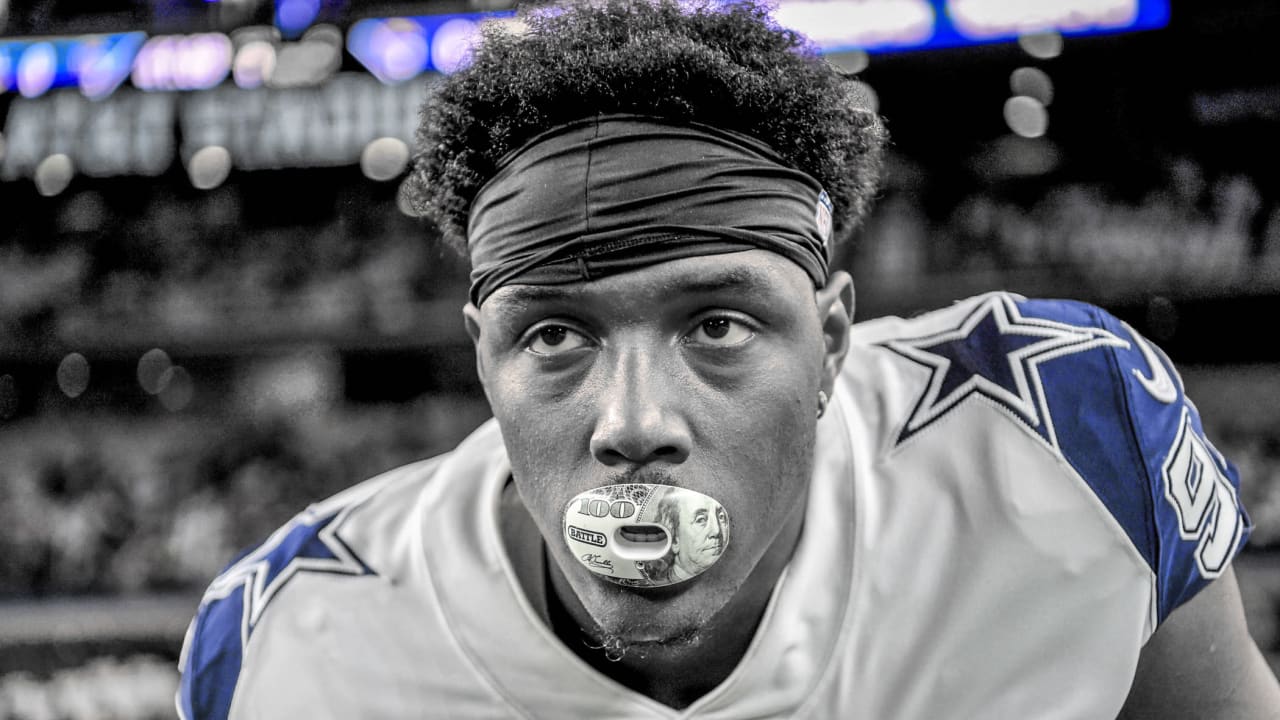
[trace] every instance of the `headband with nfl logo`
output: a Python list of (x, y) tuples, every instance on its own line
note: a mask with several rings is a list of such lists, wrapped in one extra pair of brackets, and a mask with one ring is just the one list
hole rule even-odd
[(477, 307), (497, 288), (510, 283), (547, 285), (579, 282), (680, 258), (734, 252), (755, 248), (771, 250), (797, 263), (820, 288), (827, 282), (832, 214), (830, 199), (816, 179), (790, 166), (766, 144), (748, 136), (695, 123), (634, 115), (602, 115), (562, 125), (543, 133), (503, 158), (495, 175), (478, 192), (469, 214), (468, 244), (472, 265), (470, 299)]

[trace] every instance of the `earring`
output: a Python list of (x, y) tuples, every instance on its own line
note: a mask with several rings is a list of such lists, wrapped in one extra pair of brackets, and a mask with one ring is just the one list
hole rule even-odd
[(824, 414), (827, 408), (829, 400), (825, 391), (820, 390), (818, 393), (818, 397), (817, 418), (821, 418)]

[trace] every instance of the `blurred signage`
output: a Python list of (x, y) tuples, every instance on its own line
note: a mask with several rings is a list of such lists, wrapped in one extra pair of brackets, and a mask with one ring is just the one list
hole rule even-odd
[(87, 97), (102, 97), (112, 92), (128, 77), (134, 57), (147, 37), (142, 31), (125, 33), (101, 34), (62, 38), (41, 38), (17, 40), (0, 40), (0, 92), (16, 91), (27, 97), (38, 97), (53, 88), (78, 87)]
[(357, 162), (365, 145), (375, 138), (389, 136), (411, 141), (417, 124), (418, 110), (428, 88), (422, 82), (393, 86), (384, 85), (367, 75), (343, 73), (318, 87), (248, 90), (227, 86), (183, 98), (179, 111), (184, 157), (206, 146), (226, 147), (236, 168), (255, 169), (351, 164)]
[[(54, 88), (78, 87), (86, 97), (97, 98), (110, 94), (129, 76), (136, 87), (151, 90), (191, 90), (215, 87), (232, 74), (241, 87), (264, 85), (280, 87), (312, 84), (322, 81), (341, 64), (341, 34), (334, 25), (316, 25), (297, 42), (280, 44), (279, 29), (269, 28), (275, 36), (236, 40), (218, 32), (150, 37), (141, 32), (0, 41), (0, 90), (35, 98)], [(779, 23), (806, 36), (824, 53), (859, 49), (878, 52), (940, 48), (1009, 41), (1025, 34), (1056, 32), (1066, 35), (1085, 35), (1156, 29), (1169, 24), (1169, 0), (847, 0), (779, 0), (774, 14)], [(346, 50), (382, 83), (397, 84), (431, 71), (449, 73), (462, 67), (482, 25), (487, 22), (517, 22), (512, 11), (357, 19), (346, 34)], [(276, 6), (300, 13), (294, 37), (323, 14), (329, 0), (294, 0)]]
[(1156, 29), (1169, 24), (1169, 0), (1027, 0), (1019, 3), (1008, 0), (780, 0), (774, 15), (780, 24), (808, 37), (824, 53), (858, 49), (877, 52), (955, 47), (1013, 40), (1023, 34), (1058, 32), (1064, 35), (1086, 35)]
[(423, 81), (390, 87), (363, 73), (339, 74), (321, 87), (245, 90), (228, 85), (200, 93), (148, 93), (126, 88), (96, 103), (71, 90), (56, 91), (40, 98), (16, 98), (10, 105), (3, 131), (7, 149), (0, 160), (0, 181), (32, 177), (41, 161), (57, 153), (68, 156), (76, 172), (96, 177), (122, 175), (159, 175), (171, 166), (179, 150), (186, 159), (205, 146), (225, 147), (235, 167), (242, 169), (327, 166), (357, 163), (366, 144), (379, 137), (396, 137), (411, 142), (427, 87)]
[(969, 41), (993, 41), (1013, 39), (1022, 34), (1056, 31), (1066, 35), (1083, 35), (1159, 28), (1167, 25), (1169, 18), (1168, 0), (1061, 0), (1012, 3), (1005, 0), (947, 0), (945, 4), (952, 28), (961, 37)]
[(171, 165), (175, 143), (173, 132), (176, 96), (151, 94), (125, 89), (99, 101), (89, 101), (76, 91), (62, 90), (34, 99), (18, 98), (11, 104), (4, 128), (7, 150), (0, 165), (0, 179), (9, 180), (34, 176), (36, 167), (46, 158), (59, 153), (68, 156), (77, 172), (96, 177), (123, 175), (158, 175)]
[(779, 24), (802, 33), (820, 49), (827, 52), (855, 49), (901, 49), (919, 47), (930, 42), (935, 33), (937, 9), (926, 0), (794, 0), (779, 3), (774, 14)]

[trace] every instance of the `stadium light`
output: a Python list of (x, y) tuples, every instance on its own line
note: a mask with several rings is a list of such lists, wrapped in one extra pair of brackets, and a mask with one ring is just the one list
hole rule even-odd
[(431, 64), (438, 70), (445, 73), (453, 72), (465, 64), (469, 51), (480, 28), (480, 24), (468, 18), (454, 18), (440, 25), (431, 36)]
[(210, 190), (222, 184), (228, 178), (232, 165), (232, 161), (229, 151), (222, 146), (210, 145), (202, 148), (193, 153), (187, 165), (188, 174), (193, 187), (202, 190)]
[(279, 30), (272, 26), (257, 25), (243, 27), (232, 31), (230, 36), (235, 49), (232, 67), (232, 76), (235, 83), (240, 88), (249, 89), (263, 86), (274, 72), (277, 61), (276, 47), (281, 39)]
[(336, 26), (322, 24), (310, 28), (298, 41), (282, 43), (274, 48), (274, 69), (264, 77), (265, 85), (276, 88), (312, 86), (318, 85), (329, 79), (339, 69), (342, 59), (342, 33)]
[(236, 85), (241, 88), (248, 89), (259, 87), (265, 84), (274, 72), (276, 66), (277, 58), (275, 47), (272, 43), (264, 40), (253, 40), (246, 43), (237, 50), (233, 63), (233, 78)]
[(148, 40), (134, 59), (131, 80), (141, 90), (185, 90), (206, 89), (218, 85), (230, 74), (232, 63), (232, 43), (229, 37), (220, 33), (203, 33), (191, 35), (173, 35), (155, 36)]
[(35, 169), (33, 178), (38, 192), (43, 196), (48, 197), (56, 196), (68, 187), (75, 174), (75, 166), (69, 156), (63, 153), (55, 153), (42, 160)]
[(353, 24), (347, 35), (347, 50), (380, 81), (389, 84), (403, 82), (428, 71), (452, 72), (462, 65), (471, 42), (484, 21), (510, 18), (514, 14), (510, 11), (388, 18), (366, 18)]
[(387, 181), (396, 178), (406, 169), (410, 156), (409, 145), (399, 138), (385, 136), (370, 141), (361, 152), (360, 167), (365, 176), (376, 181)]
[(90, 382), (91, 369), (88, 361), (85, 356), (77, 352), (72, 352), (65, 356), (60, 362), (55, 375), (59, 389), (69, 398), (73, 399), (78, 397), (86, 391)]
[(36, 97), (43, 94), (52, 87), (57, 75), (58, 67), (57, 51), (50, 42), (36, 42), (26, 47), (19, 57), (16, 70), (16, 83), (18, 91), (25, 97)]
[(1051, 78), (1043, 70), (1033, 67), (1019, 67), (1010, 74), (1010, 90), (1015, 95), (1023, 95), (1033, 97), (1045, 106), (1052, 104), (1054, 89)]
[(1006, 101), (1003, 110), (1004, 117), (1008, 126), (1015, 134), (1027, 138), (1038, 138), (1046, 132), (1048, 124), (1048, 113), (1044, 105), (1038, 100), (1032, 97), (1017, 94)]
[(125, 42), (109, 43), (101, 36), (87, 38), (81, 43), (72, 46), (68, 54), (68, 62), (83, 94), (90, 99), (97, 99), (110, 94), (128, 77), (133, 61), (142, 42), (142, 33), (135, 33)]
[(181, 366), (173, 365), (166, 369), (160, 382), (162, 387), (157, 396), (162, 406), (170, 412), (180, 412), (190, 404), (194, 395), (194, 382), (189, 372)]
[(40, 38), (0, 41), (0, 93), (18, 89), (25, 97), (36, 97), (55, 87), (79, 87), (88, 97), (97, 98), (110, 93), (127, 78), (133, 59), (147, 37), (143, 31), (55, 38)]
[(321, 0), (276, 0), (276, 5), (274, 17), (276, 25), (285, 37), (290, 38), (296, 37), (309, 27), (317, 20), (321, 7)]
[(157, 396), (164, 389), (172, 378), (172, 374), (166, 374), (173, 365), (170, 356), (163, 350), (159, 348), (152, 348), (143, 354), (138, 361), (136, 373), (139, 384), (146, 393)]
[(1061, 54), (1063, 43), (1062, 34), (1054, 30), (1019, 35), (1017, 41), (1020, 47), (1031, 56), (1040, 59), (1051, 59)]

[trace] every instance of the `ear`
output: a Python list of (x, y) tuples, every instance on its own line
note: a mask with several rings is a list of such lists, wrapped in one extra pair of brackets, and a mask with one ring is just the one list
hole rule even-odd
[(839, 373), (848, 350), (850, 333), (854, 310), (855, 295), (852, 278), (846, 271), (834, 271), (826, 285), (814, 294), (824, 338), (824, 357), (821, 389), (830, 397), (833, 392), (835, 378)]
[(480, 344), (481, 338), (481, 318), (479, 308), (469, 302), (463, 307), (464, 322), (467, 332), (473, 342), (475, 350), (477, 373), (487, 396), (488, 392), (486, 378), (486, 370)]

